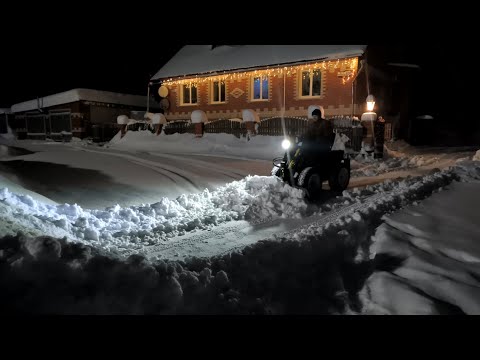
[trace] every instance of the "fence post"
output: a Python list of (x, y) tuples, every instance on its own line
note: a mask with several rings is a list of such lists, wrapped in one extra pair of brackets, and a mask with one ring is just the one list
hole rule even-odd
[(191, 120), (194, 125), (195, 137), (199, 138), (203, 137), (204, 131), (204, 124), (207, 120), (207, 117), (205, 112), (201, 110), (194, 110), (191, 115)]

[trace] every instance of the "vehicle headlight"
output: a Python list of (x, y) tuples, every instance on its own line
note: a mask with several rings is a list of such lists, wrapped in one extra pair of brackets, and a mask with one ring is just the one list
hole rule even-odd
[(290, 148), (291, 144), (291, 142), (287, 139), (285, 139), (283, 140), (281, 145), (284, 150), (288, 150)]

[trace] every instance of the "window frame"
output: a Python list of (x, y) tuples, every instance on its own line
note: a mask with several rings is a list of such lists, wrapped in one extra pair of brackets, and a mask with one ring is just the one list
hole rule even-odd
[[(212, 80), (210, 83), (210, 103), (213, 104), (225, 104), (227, 101), (227, 84), (226, 80)], [(219, 97), (220, 101), (215, 101), (214, 98), (214, 85), (217, 81), (219, 84)], [(221, 101), (221, 87), (222, 81), (225, 89), (225, 100), (223, 101)]]
[[(265, 77), (259, 76), (251, 75), (250, 82), (250, 93), (251, 93), (250, 97), (250, 101), (255, 102), (265, 102), (270, 100), (270, 76), (266, 76), (267, 80), (267, 88), (268, 94), (267, 98), (263, 99), (263, 78)], [(261, 80), (260, 90), (260, 94), (262, 98), (258, 99), (254, 99), (254, 84), (255, 78), (260, 78)]]
[[(190, 102), (185, 102), (184, 95), (184, 87), (188, 84), (181, 84), (180, 87), (180, 105), (183, 106), (195, 106), (199, 105), (199, 88), (198, 83), (194, 83), (192, 82), (189, 91), (190, 89)], [(191, 102), (192, 98), (192, 87), (195, 87), (197, 92), (196, 97), (196, 102), (194, 103)]]
[[(298, 98), (301, 99), (315, 99), (322, 98), (324, 94), (323, 93), (323, 86), (322, 88), (323, 79), (324, 75), (321, 69), (310, 69), (308, 70), (303, 70), (299, 71), (298, 80), (299, 85), (298, 88)], [(312, 95), (313, 93), (313, 81), (314, 71), (318, 70), (320, 74), (320, 94), (318, 95)], [(310, 84), (309, 95), (302, 95), (303, 85), (303, 73), (309, 71), (310, 80)]]

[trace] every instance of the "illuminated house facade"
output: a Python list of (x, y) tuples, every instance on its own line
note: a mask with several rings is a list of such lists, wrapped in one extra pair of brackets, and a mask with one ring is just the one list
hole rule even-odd
[(360, 114), (363, 110), (354, 98), (364, 101), (364, 97), (354, 96), (352, 81), (357, 73), (359, 61), (366, 49), (364, 45), (186, 45), (151, 78), (151, 87), (162, 85), (159, 92), (167, 121), (189, 120), (192, 110), (204, 110), (209, 121), (224, 119), (242, 119), (242, 109), (254, 109), (262, 119), (274, 117), (307, 117), (307, 110), (310, 105), (322, 105), (327, 116)]

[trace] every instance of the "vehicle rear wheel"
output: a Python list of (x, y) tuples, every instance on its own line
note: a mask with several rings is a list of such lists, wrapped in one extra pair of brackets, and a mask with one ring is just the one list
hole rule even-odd
[(342, 166), (338, 168), (338, 169), (334, 174), (330, 176), (329, 181), (329, 185), (331, 190), (337, 191), (341, 191), (345, 190), (348, 186), (350, 178), (350, 171), (347, 167), (343, 166)]

